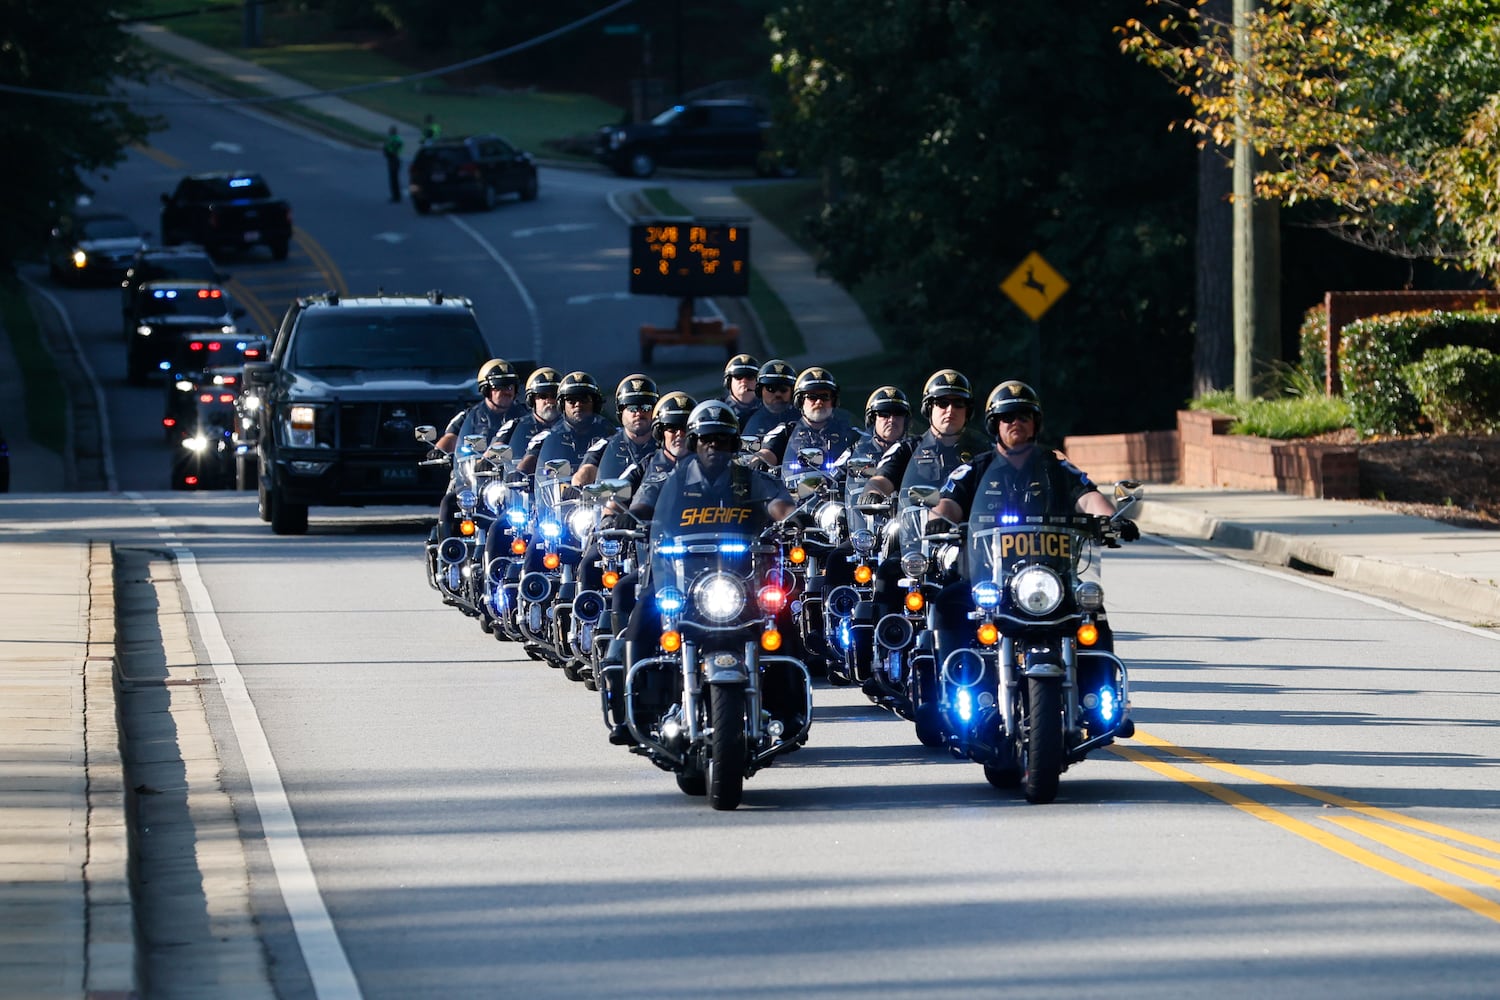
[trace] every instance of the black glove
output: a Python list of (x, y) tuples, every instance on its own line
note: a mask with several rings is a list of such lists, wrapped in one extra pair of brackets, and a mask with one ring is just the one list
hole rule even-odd
[(770, 465), (762, 456), (755, 454), (747, 459), (746, 464), (751, 469), (764, 472), (769, 471)]
[(1119, 535), (1122, 540), (1127, 541), (1134, 541), (1139, 539), (1140, 535), (1140, 531), (1138, 526), (1134, 521), (1127, 519), (1122, 519), (1119, 523)]
[(448, 453), (438, 448), (434, 447), (429, 450), (424, 459), (428, 461), (441, 460), (445, 460), (449, 457)]

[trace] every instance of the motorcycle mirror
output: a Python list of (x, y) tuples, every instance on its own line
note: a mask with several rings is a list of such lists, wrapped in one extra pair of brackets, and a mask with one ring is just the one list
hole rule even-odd
[(479, 434), (473, 434), (464, 436), (463, 443), (471, 452), (480, 452), (484, 450), (488, 442), (488, 436)]
[(821, 468), (824, 460), (824, 450), (816, 448), (805, 448), (798, 451), (798, 459), (805, 468)]
[(547, 461), (544, 465), (544, 469), (555, 477), (560, 478), (570, 476), (573, 470), (570, 462), (564, 459), (555, 459)]
[(1140, 499), (1142, 492), (1142, 485), (1139, 481), (1127, 480), (1122, 480), (1114, 483), (1114, 498), (1117, 502), (1127, 498)]
[(506, 444), (502, 444), (492, 446), (485, 451), (483, 457), (492, 464), (501, 464), (509, 461), (513, 457), (513, 452), (510, 445)]
[(915, 505), (931, 507), (937, 503), (939, 498), (939, 491), (937, 487), (927, 485), (911, 486), (908, 491), (908, 496), (911, 503)]
[(873, 467), (875, 463), (869, 459), (863, 458), (851, 459), (846, 463), (846, 469), (852, 476), (859, 477), (865, 477)]
[(600, 480), (600, 484), (607, 487), (614, 498), (623, 500), (628, 498), (633, 494), (633, 489), (629, 480), (622, 478)]
[(418, 425), (414, 431), (415, 439), (431, 445), (437, 440), (437, 434), (435, 426), (431, 425)]
[(799, 499), (808, 497), (820, 491), (827, 484), (827, 477), (820, 472), (806, 473), (797, 480), (796, 494)]
[(755, 453), (760, 451), (762, 438), (758, 435), (742, 436), (742, 450), (748, 453)]

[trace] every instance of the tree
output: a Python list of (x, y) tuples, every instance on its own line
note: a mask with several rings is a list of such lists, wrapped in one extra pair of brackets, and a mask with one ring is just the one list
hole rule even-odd
[(800, 164), (824, 167), (830, 197), (811, 226), (825, 270), (846, 286), (883, 287), (886, 318), (911, 337), (909, 380), (946, 365), (966, 372), (981, 393), (1003, 379), (1027, 372), (1032, 323), (998, 287), (1030, 252), (1039, 251), (1072, 286), (1042, 319), (1043, 385), (1050, 433), (1168, 426), (1190, 387), (1194, 144), (1166, 128), (1187, 106), (1117, 52), (1111, 29), (1128, 6), (1121, 0), (1091, 0), (1062, 7), (1046, 0), (1002, 4), (916, 0), (791, 0), (770, 19), (776, 67), (785, 85), (780, 118)]
[(124, 104), (108, 100), (123, 93), (121, 81), (145, 79), (145, 64), (117, 19), (130, 6), (114, 0), (75, 0), (62, 4), (25, 0), (7, 5), (6, 17), (0, 19), (0, 83), (8, 87), (73, 95), (75, 100), (10, 90), (0, 91), (0, 147), (8, 152), (0, 163), (0, 190), (6, 193), (7, 208), (0, 216), (0, 264), (10, 268), (14, 261), (37, 251), (60, 212), (89, 190), (84, 175), (120, 162), (128, 145), (146, 138), (151, 122)]
[(1289, 205), (1310, 202), (1323, 206), (1322, 222), (1349, 241), (1408, 259), (1436, 259), (1496, 277), (1500, 272), (1496, 209), (1500, 207), (1500, 144), (1495, 143), (1500, 112), (1500, 4), (1487, 0), (1433, 0), (1417, 5), (1384, 0), (1270, 0), (1249, 20), (1250, 60), (1237, 62), (1232, 55), (1232, 25), (1205, 13), (1204, 0), (1146, 0), (1150, 17), (1127, 19), (1121, 27), (1123, 49), (1168, 74), (1194, 106), (1186, 127), (1205, 142), (1223, 148), (1235, 141), (1235, 109), (1243, 107), (1246, 137), (1270, 162), (1256, 176), (1256, 193)]

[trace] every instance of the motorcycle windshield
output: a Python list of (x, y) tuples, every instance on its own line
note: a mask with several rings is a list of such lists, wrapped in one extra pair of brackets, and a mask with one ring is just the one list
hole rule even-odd
[(533, 481), (533, 542), (544, 546), (549, 551), (556, 551), (563, 548), (579, 548), (577, 538), (573, 536), (570, 526), (570, 518), (577, 501), (563, 497), (570, 482), (544, 469), (537, 472)]
[(846, 522), (848, 533), (851, 538), (861, 531), (867, 531), (878, 535), (879, 527), (876, 515), (865, 513), (857, 509), (858, 505), (863, 499), (868, 491), (869, 473), (858, 474), (851, 470), (846, 472), (844, 493)]
[(776, 547), (761, 543), (756, 533), (729, 526), (712, 533), (665, 533), (652, 545), (651, 560), (658, 610), (670, 622), (690, 622), (701, 628), (711, 630), (737, 629), (759, 620), (757, 599), (760, 583), (768, 571)]
[(888, 526), (888, 532), (893, 534), (898, 550), (902, 556), (918, 553), (925, 553), (927, 543), (923, 539), (929, 515), (929, 509), (923, 506), (912, 504), (902, 508)]
[[(1079, 582), (1099, 580), (1099, 528), (1102, 518), (1083, 514), (1048, 517), (1029, 517), (1014, 523), (970, 531), (966, 546), (967, 576), (972, 585), (975, 604), (982, 610), (995, 610), (1032, 618), (1048, 618), (1077, 612), (1074, 596)], [(1021, 574), (1035, 567), (1043, 572)]]

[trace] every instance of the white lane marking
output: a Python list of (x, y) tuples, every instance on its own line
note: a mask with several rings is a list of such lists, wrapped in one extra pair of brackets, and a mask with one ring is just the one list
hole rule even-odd
[(408, 238), (407, 234), (395, 232), (388, 231), (374, 234), (373, 239), (394, 245), (404, 241)]
[(243, 757), (278, 885), (317, 998), (360, 1000), (362, 993), (322, 898), (262, 724), (223, 632), (192, 552), (176, 542), (171, 546), (204, 646), (213, 668)]
[(513, 266), (476, 230), (457, 215), (449, 214), (445, 217), (467, 234), (504, 270), (517, 290), (532, 323), (532, 343), (531, 358), (539, 363), (542, 361), (542, 330), (538, 308)]
[(602, 300), (628, 300), (632, 296), (627, 292), (614, 292), (612, 293), (602, 293), (578, 295), (569, 297), (565, 302), (569, 305), (580, 305)]
[(1478, 628), (1432, 615), (1366, 594), (1319, 582), (1283, 568), (1269, 567), (1241, 561), (1187, 544), (1156, 536), (1147, 539), (1144, 535), (1142, 539), (1174, 548), (1192, 556), (1253, 573), (1292, 583), (1328, 594), (1344, 597), (1423, 622), (1440, 626), (1470, 635), (1500, 641), (1500, 632)]
[(99, 425), (101, 456), (107, 491), (111, 493), (120, 492), (116, 471), (112, 445), (112, 429), (102, 388), (86, 354), (82, 349), (66, 309), (56, 297), (33, 281), (23, 275), (22, 280), (36, 293), (48, 301), (59, 317), (71, 347), (94, 399)]
[(211, 151), (220, 151), (235, 155), (238, 155), (243, 152), (243, 147), (237, 143), (225, 141), (214, 141), (210, 147)]
[(553, 225), (525, 228), (512, 231), (512, 238), (527, 238), (535, 235), (587, 231), (597, 227), (592, 223), (563, 223)]

